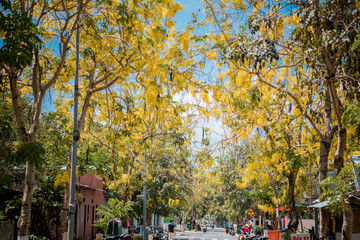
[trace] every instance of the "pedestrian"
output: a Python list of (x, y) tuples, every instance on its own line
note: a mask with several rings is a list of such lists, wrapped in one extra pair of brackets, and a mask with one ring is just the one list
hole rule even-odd
[(167, 229), (168, 234), (169, 236), (169, 240), (175, 240), (175, 226), (172, 219), (171, 221), (170, 219), (170, 224), (168, 224)]

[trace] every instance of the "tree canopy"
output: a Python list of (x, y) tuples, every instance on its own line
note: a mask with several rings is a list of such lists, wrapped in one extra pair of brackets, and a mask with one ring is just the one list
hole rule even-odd
[[(310, 1), (272, 1), (202, 0), (201, 14), (195, 12), (184, 29), (178, 30), (175, 16), (183, 10), (181, 2), (172, 0), (20, 1), (0, 0), (0, 85), (2, 95), (0, 121), (0, 155), (1, 183), (9, 189), (16, 189), (22, 185), (23, 199), (15, 197), (1, 209), (3, 216), (14, 219), (14, 209), (19, 210), (18, 235), (27, 239), (31, 233), (50, 235), (48, 230), (37, 231), (35, 226), (31, 226), (31, 216), (42, 214), (48, 218), (58, 214), (63, 234), (67, 231), (67, 208), (69, 204), (69, 174), (72, 131), (73, 90), (75, 67), (75, 30), (80, 23), (80, 75), (78, 164), (77, 175), (92, 173), (103, 177), (105, 189), (111, 197), (107, 208), (98, 214), (106, 215), (106, 221), (114, 216), (142, 218), (143, 186), (147, 188), (147, 214), (172, 215), (182, 216), (183, 210), (192, 219), (210, 214), (219, 221), (244, 222), (249, 207), (265, 219), (272, 218), (280, 225), (280, 207), (290, 208), (288, 231), (297, 231), (302, 212), (299, 204), (316, 195), (321, 195), (322, 200), (331, 199), (330, 210), (322, 209), (320, 215), (320, 238), (328, 238), (330, 216), (343, 216), (343, 239), (351, 239), (348, 193), (353, 190), (350, 156), (359, 154), (359, 69), (360, 21), (359, 2), (354, 0)], [(328, 171), (333, 171), (336, 176), (328, 179)], [(99, 220), (98, 225), (104, 226), (105, 220)]]

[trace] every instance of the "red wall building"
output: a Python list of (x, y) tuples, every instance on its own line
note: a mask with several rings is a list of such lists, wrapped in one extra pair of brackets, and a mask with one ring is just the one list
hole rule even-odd
[(78, 192), (81, 195), (79, 201), (80, 202), (77, 206), (76, 211), (76, 235), (78, 238), (89, 239), (95, 239), (97, 231), (97, 228), (93, 226), (93, 224), (96, 218), (96, 210), (101, 204), (105, 204), (104, 192), (103, 187), (103, 181), (102, 177), (91, 174), (87, 174), (80, 177), (80, 181), (77, 182)]

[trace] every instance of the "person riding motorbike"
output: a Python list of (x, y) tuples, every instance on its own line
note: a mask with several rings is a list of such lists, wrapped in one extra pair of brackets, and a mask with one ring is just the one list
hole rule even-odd
[(245, 224), (241, 229), (241, 231), (240, 240), (243, 240), (245, 234), (246, 236), (246, 234), (249, 235), (250, 233), (250, 231), (249, 224)]

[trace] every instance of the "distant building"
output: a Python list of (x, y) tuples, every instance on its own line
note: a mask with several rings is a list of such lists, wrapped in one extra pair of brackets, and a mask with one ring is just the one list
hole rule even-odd
[(80, 179), (77, 183), (77, 194), (81, 193), (77, 200), (76, 213), (75, 220), (76, 218), (76, 237), (84, 239), (95, 239), (98, 229), (93, 226), (94, 222), (97, 218), (96, 213), (96, 209), (102, 204), (106, 204), (103, 185), (103, 181), (102, 177), (91, 174), (87, 174), (80, 177)]

